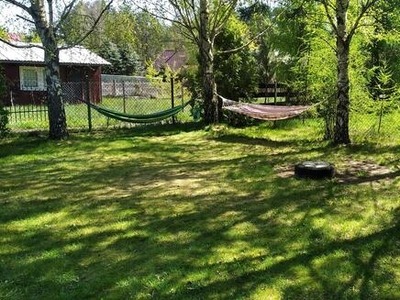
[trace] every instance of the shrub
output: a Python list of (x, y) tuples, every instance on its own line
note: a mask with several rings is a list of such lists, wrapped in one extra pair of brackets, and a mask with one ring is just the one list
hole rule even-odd
[(9, 119), (8, 118), (8, 112), (0, 103), (0, 139), (4, 138), (9, 132), (8, 123)]
[[(5, 137), (8, 134), (9, 130), (7, 126), (8, 126), (8, 120), (9, 122), (8, 115), (8, 111), (5, 109), (0, 101), (0, 133), (0, 139)], [(3, 74), (3, 70), (1, 68), (0, 71), (0, 100), (2, 99), (6, 92), (6, 89), (5, 78)]]

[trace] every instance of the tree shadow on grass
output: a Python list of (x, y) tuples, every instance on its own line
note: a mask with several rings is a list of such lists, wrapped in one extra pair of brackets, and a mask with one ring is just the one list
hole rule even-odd
[[(55, 214), (69, 205), (70, 220), (57, 220), (65, 224), (65, 228), (53, 225), (22, 235), (15, 231), (13, 242), (26, 252), (17, 252), (21, 265), (5, 265), (9, 272), (21, 274), (11, 280), (14, 286), (28, 285), (30, 295), (48, 298), (55, 296), (70, 299), (80, 297), (128, 298), (129, 291), (144, 298), (201, 299), (233, 299), (250, 296), (253, 291), (263, 285), (273, 284), (281, 278), (290, 278), (294, 276), (294, 269), (305, 266), (312, 271), (311, 261), (322, 256), (328, 256), (338, 250), (353, 251), (361, 246), (368, 249), (373, 241), (381, 236), (393, 236), (398, 226), (358, 239), (309, 246), (304, 243), (302, 251), (291, 253), (285, 248), (291, 248), (296, 241), (296, 231), (299, 225), (289, 228), (280, 222), (285, 210), (294, 205), (299, 212), (319, 206), (322, 188), (288, 192), (284, 197), (280, 194), (265, 199), (259, 194), (238, 197), (218, 191), (219, 197), (228, 199), (216, 199), (203, 195), (191, 197), (190, 202), (195, 207), (179, 212), (163, 211), (167, 206), (188, 201), (181, 196), (155, 197), (151, 201), (155, 207), (145, 205), (143, 196), (133, 197), (114, 197), (110, 199), (95, 199), (89, 195), (79, 198), (80, 205), (59, 199), (48, 203), (46, 209), (32, 202), (28, 203), (36, 213), (24, 216), (29, 219), (38, 214)], [(269, 254), (255, 254), (251, 256), (241, 256), (239, 251), (236, 258), (227, 260), (221, 257), (219, 261), (212, 257), (219, 251), (228, 251), (230, 245), (234, 245), (236, 239), (226, 235), (232, 228), (251, 221), (259, 230), (243, 236), (237, 239), (247, 245), (242, 252), (252, 248), (267, 249)], [(307, 287), (297, 281), (282, 290), (284, 297), (307, 296), (318, 299), (317, 295), (330, 295), (337, 285), (323, 286), (324, 279), (314, 280), (319, 283), (313, 291), (307, 291)], [(277, 209), (276, 215), (266, 219), (261, 215)], [(267, 264), (263, 262), (275, 256), (283, 257), (275, 262)], [(10, 263), (15, 257), (15, 253), (7, 257), (3, 255), (2, 260)], [(71, 220), (92, 220), (86, 223), (71, 224)], [(120, 228), (112, 228), (119, 222), (128, 226)], [(216, 221), (230, 212), (232, 217)], [(85, 173), (77, 181), (87, 178)], [(60, 270), (54, 270), (54, 266), (59, 266)], [(94, 231), (89, 234), (81, 234), (88, 231)], [(40, 270), (40, 275), (34, 270)], [(300, 230), (299, 235), (305, 234)]]
[[(385, 285), (385, 279), (394, 276), (391, 267), (382, 265), (381, 260), (399, 256), (397, 245), (399, 236), (399, 223), (377, 223), (364, 234), (346, 238), (323, 223), (339, 222), (352, 224), (363, 219), (361, 207), (368, 204), (364, 194), (381, 192), (347, 187), (331, 181), (299, 181), (292, 178), (277, 178), (273, 172), (274, 161), (259, 152), (229, 157), (224, 156), (224, 150), (212, 145), (195, 155), (175, 156), (178, 150), (187, 153), (195, 150), (198, 145), (166, 145), (155, 141), (134, 146), (135, 155), (122, 158), (132, 152), (132, 145), (105, 150), (105, 161), (74, 157), (64, 158), (54, 157), (41, 164), (31, 161), (5, 165), (3, 171), (13, 177), (7, 182), (9, 189), (2, 194), (10, 197), (0, 215), (2, 241), (0, 256), (0, 291), (10, 299), (217, 299), (253, 298), (255, 292), (270, 288), (283, 299), (318, 299), (355, 297), (371, 294)], [(385, 278), (378, 277), (374, 271), (380, 264)], [(29, 188), (20, 190), (16, 188), (19, 179)], [(398, 211), (387, 212), (386, 217), (398, 218)], [(279, 159), (290, 160), (291, 153), (282, 155)], [(208, 150), (216, 156), (209, 158), (204, 154)], [(388, 291), (382, 296), (392, 296), (395, 292)]]
[[(266, 147), (275, 148), (289, 147), (295, 149), (305, 149), (306, 151), (317, 150), (325, 152), (327, 154), (343, 149), (344, 153), (348, 155), (353, 153), (369, 155), (387, 153), (398, 153), (400, 150), (400, 145), (383, 146), (378, 144), (369, 143), (345, 145), (345, 147), (332, 144), (328, 141), (320, 140), (303, 140), (293, 137), (293, 139), (281, 140), (275, 140), (268, 138), (261, 137), (261, 138), (245, 136), (245, 134), (235, 133), (229, 133), (227, 134), (222, 134), (214, 138), (215, 140), (226, 143), (238, 143), (242, 144), (266, 146)], [(397, 158), (393, 161), (399, 161)]]
[(4, 158), (10, 156), (23, 155), (31, 153), (42, 147), (50, 141), (46, 138), (41, 138), (22, 136), (19, 135), (17, 139), (6, 140), (0, 144), (0, 158)]
[[(266, 288), (282, 278), (286, 278), (292, 282), (282, 289), (281, 299), (338, 299), (351, 298), (370, 299), (379, 299), (378, 295), (373, 296), (379, 286), (374, 286), (374, 272), (377, 267), (376, 263), (378, 259), (388, 257), (387, 252), (394, 252), (398, 255), (397, 241), (399, 237), (399, 224), (367, 236), (344, 241), (333, 242), (309, 249), (308, 251), (280, 261), (255, 271), (251, 270), (227, 280), (217, 280), (211, 284), (199, 287), (194, 291), (183, 291), (181, 296), (202, 295), (206, 300), (223, 295), (220, 299), (234, 299), (251, 297), (253, 291), (262, 286)], [(329, 256), (334, 262), (334, 253), (346, 252), (350, 257), (350, 261), (356, 261), (360, 269), (352, 271), (353, 275), (350, 280), (341, 283), (332, 281), (337, 274), (330, 277), (325, 273), (337, 271), (332, 265), (326, 264), (327, 270), (320, 266), (315, 266), (315, 261), (320, 259), (328, 261)], [(311, 274), (312, 281), (302, 280), (296, 277), (295, 268), (304, 268), (306, 274)], [(361, 252), (371, 248), (373, 252), (371, 257), (366, 263), (362, 261)], [(254, 260), (254, 265), (263, 260), (262, 256)], [(361, 284), (360, 294), (353, 289)], [(248, 258), (246, 262), (242, 261), (238, 264), (252, 264)], [(389, 272), (386, 277), (395, 276)], [(347, 262), (338, 260), (338, 264)], [(320, 272), (325, 274), (321, 277)], [(265, 293), (265, 297), (270, 296)], [(385, 284), (385, 281), (379, 283)]]
[(315, 141), (292, 139), (294, 140), (286, 140), (282, 141), (278, 140), (274, 140), (267, 138), (257, 138), (240, 135), (232, 134), (227, 134), (215, 138), (216, 141), (232, 144), (239, 144), (252, 145), (263, 146), (282, 153), (287, 155), (291, 154), (304, 155), (308, 153), (317, 151), (322, 152), (324, 156), (328, 156), (336, 151), (334, 147), (325, 141), (321, 141), (315, 140)]
[(0, 143), (0, 158), (4, 158), (8, 156), (12, 156), (28, 154), (32, 153), (44, 147), (52, 147), (61, 146), (76, 141), (85, 141), (89, 142), (95, 140), (108, 139), (108, 142), (114, 140), (114, 139), (119, 140), (128, 138), (156, 136), (169, 136), (185, 132), (189, 132), (202, 129), (204, 125), (198, 122), (192, 122), (190, 123), (155, 125), (149, 125), (126, 129), (127, 128), (99, 131), (93, 131), (95, 132), (85, 134), (72, 132), (69, 139), (62, 141), (49, 140), (48, 136), (46, 132), (33, 132), (12, 134), (11, 136)]
[(340, 182), (346, 184), (362, 184), (376, 182), (384, 181), (393, 180), (399, 177), (400, 175), (400, 170), (396, 170), (398, 171), (385, 172), (381, 174), (369, 175), (364, 175), (361, 177), (357, 177), (357, 174), (341, 174), (337, 177), (339, 181)]
[(127, 129), (126, 128), (107, 130), (103, 132), (106, 133), (117, 138), (124, 137), (135, 137), (139, 136), (144, 137), (167, 136), (178, 134), (184, 132), (190, 132), (203, 129), (204, 128), (204, 124), (200, 122), (185, 122), (187, 123), (165, 124), (159, 124), (151, 125), (147, 124), (143, 126), (139, 126)]

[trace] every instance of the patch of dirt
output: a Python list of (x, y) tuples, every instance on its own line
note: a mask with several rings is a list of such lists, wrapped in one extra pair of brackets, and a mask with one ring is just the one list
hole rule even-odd
[(275, 171), (278, 177), (283, 178), (295, 177), (294, 176), (294, 165), (286, 165), (284, 166), (279, 166), (275, 168)]
[[(386, 166), (382, 166), (370, 161), (365, 161), (345, 160), (339, 165), (335, 165), (335, 179), (340, 183), (364, 183), (374, 181), (390, 180), (400, 176), (400, 170), (393, 170)], [(286, 165), (282, 166), (277, 166), (275, 169), (277, 176), (281, 178), (285, 178), (294, 177), (294, 165)]]
[(386, 166), (382, 166), (370, 161), (363, 161), (345, 160), (342, 165), (337, 166), (336, 175), (335, 177), (337, 178), (339, 182), (348, 183), (346, 182), (353, 183), (351, 182), (359, 183), (382, 180), (384, 179), (386, 180), (398, 176), (399, 172), (394, 171)]

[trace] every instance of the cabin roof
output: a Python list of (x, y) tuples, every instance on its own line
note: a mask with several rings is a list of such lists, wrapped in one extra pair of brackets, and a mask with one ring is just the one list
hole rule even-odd
[[(41, 44), (33, 43), (11, 42), (18, 47), (14, 47), (0, 40), (0, 62), (24, 64), (44, 64), (44, 50), (40, 48)], [(94, 66), (110, 65), (110, 63), (101, 57), (89, 50), (81, 46), (76, 46), (69, 48), (60, 50), (60, 65), (71, 65)]]

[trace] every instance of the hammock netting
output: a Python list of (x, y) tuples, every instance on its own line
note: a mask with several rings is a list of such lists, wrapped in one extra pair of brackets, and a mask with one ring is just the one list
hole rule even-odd
[[(282, 120), (296, 117), (312, 107), (311, 105), (305, 106), (277, 106), (239, 102), (227, 99), (219, 95), (223, 102), (222, 108), (257, 119), (264, 120)], [(131, 114), (120, 112), (102, 107), (92, 103), (84, 101), (87, 104), (101, 114), (107, 117), (125, 122), (136, 123), (149, 123), (158, 122), (177, 114), (192, 101), (189, 101), (181, 105), (177, 106), (161, 111), (144, 115), (136, 114)]]
[(136, 114), (131, 114), (120, 112), (99, 106), (95, 104), (85, 101), (89, 106), (101, 114), (109, 118), (115, 119), (120, 121), (132, 123), (152, 123), (161, 121), (165, 119), (173, 116), (179, 113), (183, 108), (187, 106), (191, 101), (189, 101), (184, 104), (171, 108), (161, 111), (144, 115)]
[(265, 120), (282, 120), (296, 117), (311, 108), (313, 106), (284, 106), (256, 104), (240, 102), (235, 101), (227, 99), (221, 96), (218, 96), (223, 100), (223, 104), (222, 108), (228, 110), (251, 117), (256, 119)]

